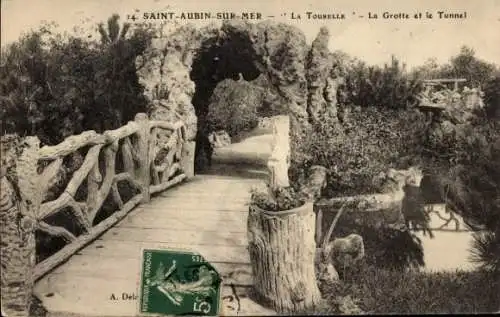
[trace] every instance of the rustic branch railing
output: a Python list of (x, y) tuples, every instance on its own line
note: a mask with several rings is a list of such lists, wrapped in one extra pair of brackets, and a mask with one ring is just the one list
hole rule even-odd
[[(63, 248), (24, 272), (25, 276), (18, 276), (14, 278), (33, 282), (57, 266), (126, 216), (128, 212), (141, 202), (149, 202), (151, 194), (162, 191), (194, 175), (194, 143), (187, 140), (186, 128), (183, 122), (172, 123), (148, 120), (146, 114), (137, 114), (135, 120), (117, 129), (100, 134), (92, 131), (69, 137), (58, 145), (40, 147), (37, 137), (27, 137), (23, 155), (16, 161), (17, 184), (11, 184), (2, 168), (2, 202), (6, 200), (13, 201), (12, 206), (2, 203), (2, 213), (5, 205), (11, 209), (18, 206), (19, 212), (27, 214), (26, 218), (32, 220), (33, 226), (27, 229), (27, 234), (34, 238), (36, 229), (50, 236), (62, 238), (66, 243)], [(76, 153), (85, 153), (81, 165), (74, 171), (66, 185), (61, 187), (61, 173), (65, 159)], [(79, 230), (73, 230), (50, 223), (49, 218), (68, 209)], [(108, 199), (112, 200), (118, 209), (100, 221), (95, 221)], [(2, 299), (11, 299), (3, 293), (9, 294), (9, 272), (17, 272), (15, 268), (7, 268), (6, 272), (2, 272)], [(119, 183), (128, 183), (128, 188), (135, 189), (136, 194), (125, 201), (119, 189)], [(5, 186), (12, 186), (19, 189), (19, 197), (13, 197), (15, 190), (11, 191), (10, 197), (5, 197)], [(13, 266), (20, 265), (13, 259), (9, 264), (9, 259), (2, 259), (2, 265)], [(64, 189), (56, 198), (49, 197), (49, 192), (54, 192), (54, 188)], [(21, 307), (12, 309), (13, 316), (24, 316), (24, 313), (16, 313)], [(8, 251), (2, 246), (2, 257)], [(117, 159), (121, 159), (120, 169), (117, 166)], [(30, 244), (28, 248), (34, 248), (35, 244)], [(32, 255), (36, 250), (28, 250)]]

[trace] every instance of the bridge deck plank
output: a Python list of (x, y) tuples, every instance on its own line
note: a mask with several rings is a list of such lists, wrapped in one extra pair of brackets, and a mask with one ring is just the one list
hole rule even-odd
[[(100, 243), (98, 239), (95, 244), (91, 245), (77, 253), (83, 255), (95, 255), (103, 257), (126, 258), (135, 258), (134, 254), (141, 251), (144, 248), (173, 249), (188, 250), (194, 252), (198, 252), (209, 261), (222, 262), (233, 262), (248, 263), (249, 259), (248, 252), (245, 245), (215, 245), (208, 243), (200, 244), (160, 242), (124, 241), (117, 240), (113, 242), (109, 239), (104, 243)], [(107, 246), (111, 243), (116, 245), (111, 248)]]
[[(272, 313), (249, 299), (246, 295), (251, 284), (251, 270), (247, 248), (246, 221), (248, 208), (247, 204), (251, 187), (262, 183), (262, 179), (234, 178), (225, 176), (201, 175), (187, 182), (154, 196), (150, 203), (138, 206), (123, 220), (85, 248), (81, 250), (68, 261), (38, 281), (35, 288), (35, 292), (53, 317), (65, 313), (75, 316), (138, 316), (137, 299), (122, 299), (122, 293), (138, 295), (141, 254), (142, 248), (158, 248), (183, 249), (198, 252), (218, 269), (224, 280), (223, 293), (233, 292), (228, 285), (232, 283), (237, 285), (242, 307), (239, 315), (259, 315)], [(113, 293), (117, 300), (110, 299)]]

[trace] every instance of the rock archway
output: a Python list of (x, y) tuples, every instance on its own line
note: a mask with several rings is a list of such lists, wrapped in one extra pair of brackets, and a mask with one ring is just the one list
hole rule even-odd
[(191, 26), (183, 26), (165, 37), (155, 38), (151, 45), (137, 61), (140, 81), (145, 88), (145, 94), (152, 105), (151, 117), (166, 120), (184, 120), (188, 125), (188, 136), (190, 140), (196, 140), (197, 155), (204, 155), (204, 149), (207, 145), (207, 137), (203, 129), (210, 97), (218, 82), (228, 78), (237, 79), (241, 73), (245, 80), (251, 80), (262, 74), (279, 95), (291, 119), (292, 157), (295, 144), (300, 141), (311, 125), (321, 121), (323, 116), (332, 111), (336, 114), (336, 86), (335, 61), (328, 49), (328, 31), (323, 27), (310, 48), (307, 44), (305, 35), (298, 29), (289, 25), (267, 21), (256, 24), (247, 23), (243, 21), (232, 20), (224, 22), (220, 28), (212, 26), (198, 29)]

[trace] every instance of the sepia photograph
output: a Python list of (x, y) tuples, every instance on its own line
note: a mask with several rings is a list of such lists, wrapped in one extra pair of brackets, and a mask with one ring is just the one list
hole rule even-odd
[(0, 217), (1, 317), (253, 316), (500, 313), (500, 1), (428, 0), (398, 2), (383, 0), (242, 1), (238, 0), (2, 0), (1, 5), (0, 102)]

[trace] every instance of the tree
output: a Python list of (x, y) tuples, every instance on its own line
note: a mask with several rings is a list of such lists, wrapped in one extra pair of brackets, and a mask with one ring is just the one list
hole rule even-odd
[(484, 100), (486, 107), (486, 112), (490, 118), (496, 117), (500, 117), (500, 70), (496, 71), (496, 75), (486, 82), (484, 88)]
[(386, 64), (382, 67), (370, 65), (354, 59), (346, 69), (346, 84), (344, 88), (347, 98), (346, 102), (365, 107), (370, 106), (400, 109), (413, 105), (416, 101), (415, 96), (421, 89), (421, 85), (418, 78), (413, 74), (406, 71), (406, 65), (393, 56), (390, 63)]
[(467, 85), (474, 87), (484, 87), (485, 83), (491, 78), (496, 68), (494, 64), (487, 62), (476, 57), (475, 52), (471, 47), (463, 46), (458, 54), (450, 59), (449, 66), (445, 65), (442, 68), (441, 72), (443, 77), (465, 78), (467, 81)]
[(98, 30), (101, 36), (101, 44), (107, 45), (116, 44), (125, 40), (125, 37), (131, 26), (129, 23), (124, 23), (120, 32), (119, 15), (114, 14), (107, 20), (107, 31), (105, 28), (103, 23), (98, 23)]
[(473, 86), (477, 86), (482, 87), (489, 78), (494, 70), (494, 65), (491, 64), (476, 58), (474, 50), (470, 48), (466, 47), (462, 47), (459, 55), (451, 59), (451, 64), (452, 64), (454, 73), (460, 76), (464, 76)]
[(0, 116), (4, 124), (2, 132), (15, 133), (22, 135), (37, 135), (44, 144), (55, 144), (60, 142), (66, 137), (87, 130), (101, 131), (117, 128), (133, 118), (137, 112), (147, 112), (148, 106), (137, 78), (135, 62), (137, 56), (142, 54), (151, 41), (152, 35), (151, 30), (141, 27), (133, 29), (126, 24), (120, 29), (117, 15), (113, 15), (108, 21), (107, 31), (101, 23), (99, 28), (101, 35), (101, 43), (91, 40), (87, 34), (61, 34), (52, 32), (50, 27), (44, 26), (37, 30), (25, 34), (16, 42), (5, 48), (2, 52), (0, 70)]
[(436, 57), (431, 57), (433, 58), (428, 58), (424, 63), (423, 65), (416, 67), (413, 71), (413, 73), (423, 79), (431, 79), (440, 78), (441, 76), (441, 67), (438, 63)]

